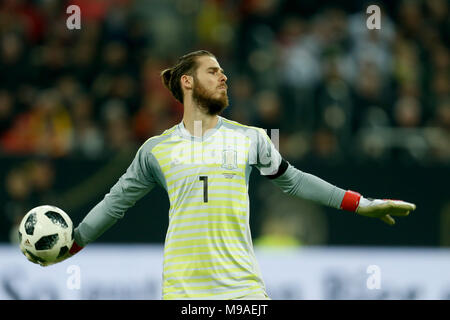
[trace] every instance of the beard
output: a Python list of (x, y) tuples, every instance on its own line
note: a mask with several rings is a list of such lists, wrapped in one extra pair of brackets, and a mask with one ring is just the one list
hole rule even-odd
[(228, 97), (225, 90), (219, 98), (215, 98), (206, 88), (202, 86), (198, 80), (195, 83), (193, 90), (193, 99), (196, 103), (206, 114), (211, 115), (219, 115), (229, 104)]

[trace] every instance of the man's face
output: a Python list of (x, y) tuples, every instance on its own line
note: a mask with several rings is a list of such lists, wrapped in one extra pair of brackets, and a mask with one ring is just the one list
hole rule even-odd
[(204, 56), (197, 58), (198, 67), (194, 76), (193, 95), (193, 99), (208, 115), (216, 115), (221, 113), (229, 104), (227, 93), (227, 83), (226, 85), (227, 78), (224, 74), (222, 69), (215, 58), (208, 56)]

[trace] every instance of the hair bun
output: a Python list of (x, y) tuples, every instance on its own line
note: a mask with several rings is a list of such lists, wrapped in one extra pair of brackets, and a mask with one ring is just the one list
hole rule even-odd
[(171, 68), (169, 68), (164, 70), (161, 72), (162, 80), (163, 78), (163, 83), (166, 87), (170, 89), (170, 82), (172, 77), (173, 71), (173, 69)]

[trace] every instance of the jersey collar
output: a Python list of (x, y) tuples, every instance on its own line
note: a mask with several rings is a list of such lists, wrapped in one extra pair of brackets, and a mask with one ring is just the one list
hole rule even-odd
[(189, 131), (185, 128), (183, 121), (180, 122), (177, 126), (178, 126), (178, 130), (181, 136), (187, 139), (194, 141), (200, 141), (198, 142), (204, 141), (214, 134), (220, 127), (222, 125), (223, 119), (221, 116), (218, 116), (218, 120), (217, 123), (214, 128), (211, 129), (206, 132), (203, 136), (204, 137), (198, 137), (191, 135)]

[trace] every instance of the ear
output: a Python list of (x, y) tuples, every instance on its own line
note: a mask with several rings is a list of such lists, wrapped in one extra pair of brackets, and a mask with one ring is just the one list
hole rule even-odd
[(181, 84), (183, 88), (188, 89), (192, 89), (193, 87), (193, 81), (194, 81), (192, 76), (186, 75), (182, 75), (181, 78)]

